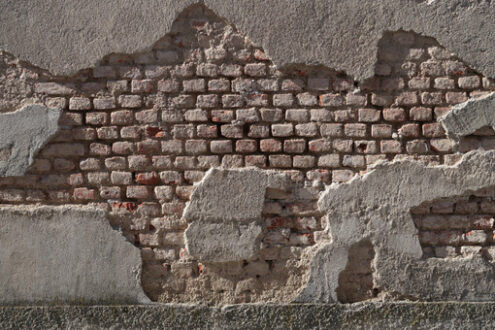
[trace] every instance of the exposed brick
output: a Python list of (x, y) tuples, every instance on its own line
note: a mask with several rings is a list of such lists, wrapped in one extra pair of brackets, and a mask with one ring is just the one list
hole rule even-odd
[(240, 140), (236, 141), (236, 152), (243, 153), (253, 153), (257, 151), (257, 141), (255, 140)]
[(91, 101), (89, 98), (79, 97), (71, 97), (69, 101), (69, 110), (90, 110), (91, 108)]
[(401, 122), (406, 120), (406, 114), (403, 108), (387, 108), (383, 110), (383, 116), (384, 120), (394, 122)]
[(273, 139), (264, 139), (260, 141), (260, 150), (263, 152), (271, 152), (269, 153), (280, 152), (282, 149), (282, 144), (279, 140)]
[(233, 151), (232, 146), (232, 142), (230, 141), (220, 140), (210, 141), (210, 149), (212, 153), (222, 154), (223, 153), (230, 153)]

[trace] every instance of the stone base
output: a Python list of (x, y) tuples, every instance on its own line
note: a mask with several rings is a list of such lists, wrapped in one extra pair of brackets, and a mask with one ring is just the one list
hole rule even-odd
[(495, 327), (495, 302), (485, 303), (464, 303), (448, 302), (432, 303), (398, 302), (396, 303), (361, 303), (349, 305), (327, 304), (253, 304), (231, 305), (223, 307), (210, 307), (206, 306), (170, 304), (102, 306), (0, 306), (0, 329), (7, 329), (141, 329), (312, 329), (431, 329), (474, 329)]

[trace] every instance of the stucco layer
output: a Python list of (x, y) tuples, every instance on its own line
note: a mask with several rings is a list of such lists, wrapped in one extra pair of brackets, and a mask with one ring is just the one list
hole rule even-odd
[(107, 303), (109, 304), (144, 303), (149, 301), (142, 290), (140, 281), (141, 259), (139, 250), (130, 243), (118, 232), (112, 229), (104, 212), (93, 207), (63, 206), (59, 207), (41, 206), (1, 206), (0, 211), (0, 304), (66, 303), (73, 304)]
[[(373, 75), (378, 43), (384, 31), (409, 30), (435, 38), (447, 48), (456, 53), (472, 67), (489, 77), (495, 77), (495, 44), (488, 39), (495, 27), (495, 3), (486, 0), (426, 1), (394, 0), (377, 1), (369, 0), (330, 1), (320, 0), (315, 1), (289, 0), (265, 1), (261, 0), (245, 1), (204, 0), (205, 5), (234, 25), (258, 45), (264, 48), (274, 63), (280, 66), (291, 64), (322, 64), (335, 69), (344, 71), (360, 80)], [(174, 20), (181, 11), (199, 1), (185, 0), (151, 0), (147, 1), (117, 0), (102, 1), (48, 0), (43, 2), (7, 0), (0, 3), (0, 48), (60, 76), (70, 74), (80, 69), (92, 66), (105, 55), (111, 53), (133, 53), (148, 49), (169, 31)]]

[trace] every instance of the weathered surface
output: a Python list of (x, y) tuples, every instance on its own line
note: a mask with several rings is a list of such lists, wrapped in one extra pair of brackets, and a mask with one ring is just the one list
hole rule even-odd
[(495, 278), (492, 264), (478, 257), (461, 260), (445, 259), (420, 260), (422, 253), (414, 224), (410, 214), (410, 209), (426, 201), (459, 195), (463, 192), (477, 190), (495, 185), (495, 152), (474, 151), (466, 154), (456, 166), (427, 167), (412, 161), (384, 162), (371, 167), (371, 171), (362, 176), (356, 176), (348, 183), (330, 186), (319, 200), (319, 208), (328, 213), (328, 225), (332, 239), (331, 243), (322, 245), (312, 261), (311, 275), (309, 281), (298, 297), (296, 301), (336, 301), (337, 278), (346, 265), (350, 245), (369, 239), (375, 251), (374, 268), (374, 282), (376, 287), (384, 291), (425, 299), (492, 300), (495, 295)]
[[(494, 44), (486, 41), (486, 37), (494, 30), (495, 3), (479, 0), (433, 1), (388, 0), (384, 1), (363, 0), (341, 1), (304, 1), (282, 0), (268, 2), (261, 0), (245, 2), (217, 0), (204, 0), (204, 4), (246, 33), (250, 39), (264, 48), (277, 65), (282, 66), (294, 63), (321, 64), (344, 71), (358, 79), (366, 78), (373, 74), (378, 42), (385, 31), (410, 30), (435, 38), (443, 45), (457, 54), (474, 68), (491, 77), (495, 77)], [(181, 11), (197, 1), (152, 0), (148, 1), (115, 0), (103, 1), (92, 0), (88, 2), (55, 0), (45, 1), (42, 6), (35, 2), (9, 0), (0, 3), (0, 47), (36, 65), (48, 69), (55, 74), (69, 74), (83, 68), (92, 66), (105, 55), (114, 52), (132, 53), (145, 50), (169, 31), (173, 21)]]
[(174, 329), (318, 329), (326, 328), (339, 329), (475, 329), (495, 327), (495, 303), (462, 303), (450, 302), (448, 303), (368, 303), (348, 305), (282, 304), (255, 304), (233, 305), (221, 308), (193, 305), (106, 306), (14, 307), (0, 307), (0, 328), (5, 329), (65, 329), (69, 328), (80, 329), (86, 328), (109, 329), (157, 329), (161, 328)]
[(55, 109), (36, 104), (26, 106), (14, 112), (4, 114), (0, 114), (0, 177), (11, 176), (22, 176), (33, 162), (34, 159), (39, 150), (56, 134), (59, 128), (58, 122), (61, 112), (59, 109)]
[(202, 261), (217, 262), (224, 262), (255, 258), (260, 244), (259, 239), (262, 232), (261, 217), (266, 188), (283, 189), (287, 186), (288, 178), (283, 175), (255, 168), (235, 169), (226, 169), (214, 168), (209, 170), (202, 181), (196, 185), (188, 205), (184, 211), (184, 218), (191, 222), (185, 233), (186, 247), (191, 255), (197, 257)]
[(440, 121), (445, 129), (447, 134), (450, 138), (458, 140), (461, 137), (469, 135), (473, 133), (477, 130), (484, 127), (489, 126), (495, 129), (495, 93), (491, 93), (487, 95), (479, 98), (471, 99), (461, 104), (454, 106), (452, 110), (440, 119)]
[(104, 211), (89, 207), (65, 206), (60, 207), (38, 206), (29, 207), (21, 206), (1, 206), (0, 211), (0, 304), (64, 303), (75, 304), (106, 303), (112, 304), (141, 303), (149, 301), (143, 292), (140, 283), (141, 258), (139, 250), (127, 241), (121, 234), (110, 227)]

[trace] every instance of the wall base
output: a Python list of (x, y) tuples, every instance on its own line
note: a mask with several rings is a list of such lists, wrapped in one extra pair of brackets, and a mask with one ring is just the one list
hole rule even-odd
[(274, 329), (318, 329), (322, 328), (357, 329), (363, 328), (370, 329), (462, 329), (491, 328), (495, 327), (495, 302), (485, 303), (460, 303), (452, 302), (424, 303), (409, 302), (405, 303), (362, 303), (350, 305), (323, 304), (246, 304), (221, 307), (211, 307), (196, 305), (165, 304), (114, 306), (0, 306), (0, 329), (65, 329), (69, 328), (80, 329), (117, 329), (259, 329), (263, 328)]

